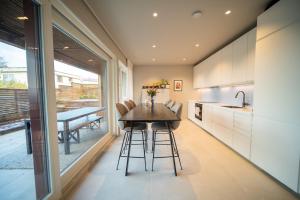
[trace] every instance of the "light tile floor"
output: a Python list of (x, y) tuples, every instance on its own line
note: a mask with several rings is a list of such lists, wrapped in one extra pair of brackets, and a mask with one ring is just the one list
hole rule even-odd
[[(112, 143), (93, 168), (71, 192), (66, 199), (73, 200), (93, 200), (97, 199), (106, 200), (141, 200), (145, 199), (162, 200), (166, 199), (181, 200), (192, 200), (196, 199), (207, 200), (292, 200), (297, 198), (291, 193), (271, 178), (266, 175), (226, 146), (188, 120), (183, 120), (179, 129), (174, 133), (177, 140), (184, 170), (178, 170), (178, 177), (173, 176), (173, 171), (171, 159), (159, 159), (155, 160), (154, 171), (151, 171), (151, 154), (148, 152), (147, 159), (148, 171), (144, 172), (144, 164), (142, 159), (131, 159), (129, 168), (130, 176), (124, 177), (125, 165), (125, 159), (121, 160), (120, 170), (116, 171), (116, 166), (119, 149), (122, 141), (120, 137)], [(167, 153), (167, 149), (160, 149), (158, 153)], [(139, 147), (135, 147), (136, 152)]]

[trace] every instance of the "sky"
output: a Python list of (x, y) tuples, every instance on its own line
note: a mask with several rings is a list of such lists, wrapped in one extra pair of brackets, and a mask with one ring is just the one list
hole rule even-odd
[[(7, 66), (10, 67), (26, 67), (26, 55), (25, 50), (16, 47), (2, 42), (0, 42), (0, 57), (1, 57), (7, 62)], [(89, 72), (61, 62), (55, 60), (54, 63), (55, 72), (56, 71), (64, 72), (70, 74), (77, 75), (84, 79), (94, 80), (98, 80), (98, 75), (94, 73)]]

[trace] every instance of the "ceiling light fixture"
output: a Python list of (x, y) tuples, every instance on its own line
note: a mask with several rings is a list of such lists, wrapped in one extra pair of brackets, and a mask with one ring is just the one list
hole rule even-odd
[(184, 58), (181, 60), (185, 61), (188, 59)]
[(193, 18), (200, 18), (198, 17), (202, 16), (203, 13), (199, 10), (197, 10), (193, 12), (192, 15)]
[(154, 18), (158, 17), (158, 13), (156, 12), (154, 12), (153, 15)]
[(19, 20), (24, 20), (22, 21), (27, 20), (28, 20), (28, 17), (24, 16), (20, 16), (16, 18)]
[(224, 13), (227, 15), (229, 15), (231, 12), (231, 10), (228, 10)]
[(156, 48), (157, 47), (154, 43), (152, 46), (152, 48)]
[(94, 60), (93, 59), (89, 59), (88, 62), (93, 62)]
[(155, 62), (157, 60), (154, 58), (152, 58), (152, 61)]
[(70, 47), (67, 46), (63, 47), (63, 50), (70, 49), (68, 48)]
[(199, 48), (197, 47), (201, 46), (197, 43), (196, 45), (195, 43), (195, 47)]

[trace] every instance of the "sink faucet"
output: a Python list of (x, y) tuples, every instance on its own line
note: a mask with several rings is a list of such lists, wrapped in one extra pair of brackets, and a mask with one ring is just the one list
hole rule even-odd
[(240, 92), (241, 94), (242, 92), (243, 97), (243, 101), (242, 105), (244, 108), (247, 104), (245, 101), (245, 92), (243, 91), (238, 91), (236, 95), (235, 94), (235, 98), (237, 98)]

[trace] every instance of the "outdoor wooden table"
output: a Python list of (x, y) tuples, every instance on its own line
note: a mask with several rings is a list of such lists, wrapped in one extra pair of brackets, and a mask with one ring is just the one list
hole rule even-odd
[(93, 114), (104, 110), (104, 108), (98, 107), (83, 107), (85, 108), (81, 108), (67, 111), (63, 112), (57, 113), (57, 122), (62, 122), (63, 124), (64, 129), (63, 136), (64, 146), (65, 154), (70, 154), (70, 143), (69, 138), (70, 140), (69, 133), (70, 135), (69, 126), (69, 122), (73, 120), (79, 119), (79, 118)]
[(153, 108), (147, 106), (143, 104), (139, 104), (119, 119), (119, 121), (126, 121), (130, 123), (131, 129), (129, 137), (129, 144), (127, 158), (125, 176), (129, 175), (128, 174), (128, 170), (129, 160), (131, 148), (132, 134), (134, 123), (139, 122), (145, 122), (149, 123), (154, 122), (162, 122), (166, 123), (167, 126), (169, 131), (169, 135), (171, 143), (171, 148), (173, 163), (175, 177), (177, 174), (175, 159), (173, 147), (173, 142), (171, 132), (170, 123), (175, 121), (179, 121), (181, 119), (180, 118), (163, 104), (154, 104)]

